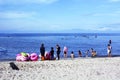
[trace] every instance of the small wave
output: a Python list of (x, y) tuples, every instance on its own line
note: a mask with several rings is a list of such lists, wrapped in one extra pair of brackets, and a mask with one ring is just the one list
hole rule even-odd
[(0, 47), (0, 55), (8, 53), (6, 52), (8, 51), (4, 48)]

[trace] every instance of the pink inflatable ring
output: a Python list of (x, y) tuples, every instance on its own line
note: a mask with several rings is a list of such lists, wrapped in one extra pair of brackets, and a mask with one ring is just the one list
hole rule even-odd
[(28, 53), (26, 53), (25, 52), (26, 56), (24, 56), (20, 53), (21, 54), (17, 54), (16, 59), (16, 61), (29, 61), (29, 57), (30, 57)]
[(30, 56), (30, 59), (33, 61), (37, 61), (38, 59), (38, 55), (36, 53), (32, 53)]

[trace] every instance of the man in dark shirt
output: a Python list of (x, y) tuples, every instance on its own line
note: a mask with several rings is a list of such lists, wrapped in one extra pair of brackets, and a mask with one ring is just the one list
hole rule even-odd
[(45, 49), (44, 44), (41, 44), (40, 51), (42, 57), (44, 57), (45, 51)]
[(60, 51), (60, 47), (57, 43), (56, 48), (58, 60), (60, 59), (60, 55), (61, 49)]
[(51, 56), (51, 60), (54, 60), (54, 49), (55, 48), (51, 47), (51, 51), (50, 52)]

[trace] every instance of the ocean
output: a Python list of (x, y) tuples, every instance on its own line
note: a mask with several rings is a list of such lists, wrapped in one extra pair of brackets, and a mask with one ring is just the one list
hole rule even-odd
[[(97, 51), (97, 57), (106, 57), (107, 55), (107, 49), (108, 41), (111, 40), (112, 40), (112, 45), (111, 43), (112, 49), (112, 56), (115, 57), (120, 56), (120, 33), (0, 33), (0, 59), (1, 61), (6, 60), (15, 60), (17, 54), (22, 52), (31, 53), (37, 53), (39, 56), (40, 52), (39, 49), (42, 43), (44, 43), (45, 46), (45, 50), (49, 52), (52, 46), (53, 47), (54, 47), (55, 52), (56, 50), (56, 44), (59, 44), (61, 48), (61, 53), (60, 55), (62, 59), (63, 57), (63, 47), (66, 46), (68, 47), (68, 56), (69, 58), (72, 50), (74, 52), (76, 59), (78, 56), (78, 50), (81, 50), (82, 54), (82, 57), (85, 57), (85, 52), (91, 48), (92, 48)], [(91, 57), (91, 55), (89, 52), (88, 56)], [(56, 52), (54, 53), (56, 54)]]

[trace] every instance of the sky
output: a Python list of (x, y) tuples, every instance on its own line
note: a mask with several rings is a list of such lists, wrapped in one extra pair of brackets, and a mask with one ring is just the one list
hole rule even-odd
[(81, 33), (86, 32), (84, 33), (98, 32), (103, 33), (107, 32), (112, 33), (116, 33), (120, 32), (120, 0), (0, 0), (0, 33), (58, 33)]

